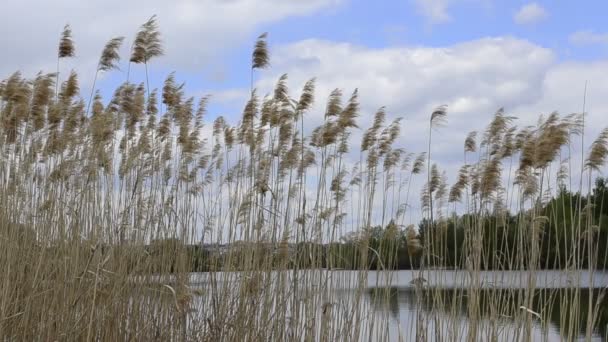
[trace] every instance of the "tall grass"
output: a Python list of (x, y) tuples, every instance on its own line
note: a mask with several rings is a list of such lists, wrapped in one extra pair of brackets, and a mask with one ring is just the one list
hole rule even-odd
[[(593, 142), (581, 169), (580, 189), (573, 189), (574, 138), (583, 134), (582, 113), (563, 117), (555, 113), (540, 118), (536, 126), (516, 128), (515, 119), (499, 109), (485, 131), (467, 135), (464, 146), (464, 164), (451, 188), (446, 174), (432, 159), (432, 131), (449, 114), (443, 105), (429, 115), (428, 151), (411, 152), (397, 145), (400, 132), (400, 119), (389, 122), (384, 108), (378, 109), (359, 146), (352, 138), (360, 114), (358, 91), (345, 98), (340, 88), (329, 93), (321, 125), (311, 129), (306, 123), (316, 101), (314, 78), (307, 82), (299, 93), (290, 93), (287, 74), (280, 77), (273, 92), (261, 98), (253, 87), (254, 71), (270, 67), (266, 33), (258, 38), (252, 57), (251, 95), (237, 124), (219, 116), (204, 130), (208, 97), (191, 98), (171, 73), (160, 89), (152, 88), (147, 77), (149, 60), (164, 53), (155, 16), (142, 26), (132, 46), (130, 62), (145, 65), (145, 83), (123, 82), (109, 100), (103, 100), (94, 85), (87, 102), (81, 95), (76, 72), (61, 82), (57, 73), (41, 73), (31, 80), (16, 72), (0, 83), (0, 270), (0, 336), (6, 340), (198, 340), (211, 341), (324, 340), (532, 340), (534, 324), (547, 325), (554, 305), (564, 308), (559, 318), (562, 339), (571, 341), (581, 333), (590, 340), (598, 326), (598, 316), (604, 293), (587, 295), (582, 307), (580, 282), (556, 292), (537, 288), (535, 271), (549, 266), (575, 276), (588, 267), (592, 283), (597, 265), (606, 265), (597, 255), (605, 222), (597, 222), (591, 212), (602, 205), (591, 194), (592, 182), (605, 165), (608, 152), (608, 129)], [(422, 260), (414, 287), (418, 304), (416, 324), (389, 336), (389, 316), (372, 312), (365, 297), (369, 286), (378, 287), (377, 301), (391, 303), (394, 269), (403, 243), (409, 260)], [(483, 269), (527, 271), (523, 285), (500, 291), (489, 291), (481, 276)], [(405, 224), (411, 214), (410, 188), (427, 163), (427, 181), (419, 193), (425, 219), (419, 227)], [(111, 39), (103, 49), (95, 74), (117, 69), (122, 37)], [(465, 282), (451, 294), (442, 291), (448, 267), (460, 269)], [(541, 250), (546, 242), (564, 247), (556, 265), (541, 265)], [(59, 48), (59, 58), (74, 56), (70, 29), (66, 26)], [(562, 191), (580, 192), (567, 203), (553, 201)], [(331, 270), (348, 265), (361, 271), (355, 274)], [(534, 308), (540, 296), (550, 304), (537, 312)], [(469, 329), (461, 330), (461, 309), (465, 311)], [(384, 231), (379, 244), (373, 243), (378, 226)], [(506, 331), (501, 322), (507, 317), (515, 328)], [(553, 223), (563, 226), (559, 233), (548, 229)], [(191, 276), (192, 269), (209, 271)]]

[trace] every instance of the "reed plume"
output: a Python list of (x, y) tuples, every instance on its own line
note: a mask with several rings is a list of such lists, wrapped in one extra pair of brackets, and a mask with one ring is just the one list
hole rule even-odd
[(58, 58), (66, 58), (75, 56), (75, 48), (72, 36), (72, 31), (70, 25), (66, 24), (62, 32), (58, 48)]
[(362, 152), (369, 150), (377, 141), (377, 134), (384, 122), (386, 117), (385, 107), (380, 107), (376, 112), (374, 116), (374, 120), (372, 126), (366, 130), (362, 138), (362, 142), (360, 148)]
[(431, 127), (438, 127), (444, 124), (445, 124), (447, 115), (447, 105), (442, 105), (438, 107), (431, 113), (430, 119), (430, 123)]
[(338, 89), (334, 89), (330, 94), (327, 102), (325, 114), (325, 117), (330, 117), (337, 116), (342, 110), (342, 90)]
[(442, 125), (446, 122), (447, 118), (447, 105), (441, 105), (433, 110), (430, 117), (429, 124), (428, 148), (427, 155), (427, 177), (428, 189), (429, 193), (427, 197), (428, 204), (429, 210), (431, 228), (433, 225), (433, 196), (432, 192), (434, 191), (432, 184), (436, 184), (437, 180), (433, 180), (434, 175), (431, 166), (431, 156), (432, 136), (432, 132), (433, 128), (438, 127)]
[(55, 84), (56, 84), (55, 93), (55, 97), (59, 96), (58, 95), (59, 77), (59, 67), (60, 59), (64, 58), (75, 57), (75, 47), (72, 36), (72, 31), (70, 25), (66, 24), (61, 34), (59, 43), (58, 48), (58, 53)]
[(267, 69), (270, 65), (270, 59), (267, 41), (268, 33), (263, 33), (257, 38), (252, 55), (252, 63), (251, 65), (252, 69)]
[(152, 58), (162, 56), (164, 52), (161, 41), (161, 35), (158, 29), (157, 16), (153, 15), (142, 25), (136, 35), (132, 48), (130, 62), (138, 64), (147, 64)]
[(274, 101), (282, 105), (285, 105), (289, 104), (289, 91), (286, 84), (288, 76), (287, 74), (282, 74), (276, 84), (274, 91)]
[[(395, 340), (385, 306), (396, 313), (394, 286), (402, 286), (392, 269), (405, 267), (421, 269), (411, 273), (416, 297), (415, 322), (410, 328), (418, 340), (481, 340), (523, 340), (535, 337), (529, 313), (534, 311), (548, 327), (561, 302), (560, 333), (568, 341), (583, 335), (577, 321), (588, 319), (585, 335), (592, 339), (603, 318), (601, 297), (589, 296), (587, 314), (581, 305), (582, 285), (548, 291), (529, 281), (527, 288), (485, 289), (484, 270), (526, 269), (525, 278), (534, 279), (539, 265), (571, 274), (601, 265), (605, 234), (605, 185), (600, 177), (594, 189), (590, 183), (608, 161), (608, 129), (603, 130), (584, 158), (589, 184), (587, 195), (569, 192), (571, 137), (583, 133), (581, 114), (543, 116), (536, 125), (519, 129), (502, 108), (497, 111), (484, 131), (469, 133), (464, 141), (464, 161), (451, 188), (447, 187), (447, 173), (431, 157), (434, 129), (446, 122), (448, 107), (440, 106), (430, 114), (428, 150), (415, 155), (399, 145), (402, 122), (379, 107), (368, 126), (361, 129), (360, 146), (352, 147), (362, 106), (356, 88), (347, 99), (340, 88), (331, 91), (324, 108), (315, 113), (315, 78), (306, 81), (298, 97), (290, 95), (287, 74), (281, 75), (265, 98), (254, 87), (239, 120), (216, 115), (206, 131), (209, 96), (191, 97), (172, 72), (158, 90), (146, 83), (123, 82), (106, 101), (94, 86), (88, 103), (82, 100), (76, 72), (72, 71), (60, 86), (56, 101), (51, 94), (56, 75), (42, 72), (30, 79), (17, 72), (0, 82), (0, 268), (4, 272), (0, 287), (0, 340), (201, 340), (205, 341), (278, 340)], [(129, 63), (146, 63), (162, 49), (154, 16), (139, 30)], [(96, 72), (118, 70), (121, 36), (105, 44)], [(261, 35), (253, 52), (251, 72), (269, 67), (266, 35)], [(409, 201), (410, 186), (421, 190), (422, 220), (418, 227), (410, 223), (418, 218)], [(441, 287), (449, 274), (462, 275), (465, 287), (446, 291)], [(315, 129), (304, 122), (306, 115), (323, 119)], [(460, 328), (462, 308), (466, 306), (467, 332)], [(415, 176), (427, 171), (427, 180), (419, 188)], [(336, 289), (352, 289), (352, 295), (336, 295)], [(545, 297), (541, 309), (518, 310), (531, 307)], [(517, 161), (513, 184), (511, 179), (511, 162)], [(561, 191), (554, 197), (554, 183)]]
[(418, 174), (422, 172), (424, 167), (424, 163), (426, 160), (426, 152), (421, 152), (416, 158), (413, 164), (412, 169), (412, 174)]
[(310, 109), (314, 101), (314, 96), (316, 79), (312, 78), (306, 82), (304, 86), (300, 97), (297, 105), (296, 112), (300, 114)]
[(144, 64), (146, 77), (146, 87), (149, 95), (150, 91), (148, 71), (148, 63), (153, 58), (161, 56), (164, 54), (164, 50), (162, 46), (160, 30), (159, 32), (158, 27), (157, 18), (154, 14), (149, 20), (142, 25), (137, 33), (132, 46), (131, 56), (129, 62), (137, 64)]
[(32, 103), (31, 116), (33, 120), (33, 126), (35, 131), (41, 130), (45, 123), (45, 110), (48, 105), (53, 93), (52, 86), (53, 88), (55, 75), (54, 74), (44, 75), (39, 73), (34, 81), (32, 99)]
[(468, 152), (474, 153), (477, 149), (476, 139), (477, 133), (476, 131), (471, 131), (467, 136), (464, 143), (464, 147), (465, 153)]
[(600, 171), (601, 166), (602, 166), (606, 163), (608, 156), (608, 128), (604, 128), (601, 132), (599, 136), (592, 142), (591, 149), (586, 159), (585, 166), (590, 170), (596, 171)]
[(341, 133), (345, 132), (349, 128), (358, 128), (356, 123), (356, 119), (359, 114), (358, 90), (356, 88), (352, 94), (347, 103), (345, 107), (339, 112), (337, 122), (338, 128), (340, 129)]
[(93, 95), (96, 89), (95, 88), (96, 83), (99, 72), (105, 72), (116, 69), (119, 69), (118, 64), (120, 60), (120, 56), (118, 52), (123, 41), (125, 37), (116, 37), (111, 39), (107, 42), (102, 51), (97, 67), (95, 75), (92, 86), (86, 113), (88, 115), (90, 106), (93, 99)]
[(270, 58), (267, 41), (268, 34), (265, 32), (258, 37), (254, 46), (251, 59), (251, 64), (250, 87), (250, 91), (253, 92), (254, 74), (254, 70), (259, 69), (266, 69), (270, 67)]
[(458, 175), (457, 181), (450, 190), (448, 201), (451, 202), (460, 202), (463, 194), (463, 190), (467, 187), (469, 182), (468, 178), (469, 168), (471, 166), (464, 164), (460, 169)]
[(108, 71), (116, 69), (119, 69), (118, 64), (120, 60), (120, 56), (118, 52), (124, 40), (124, 37), (116, 37), (111, 39), (107, 42), (102, 51), (98, 64), (97, 71)]
[(71, 100), (80, 92), (78, 81), (78, 76), (76, 72), (72, 70), (67, 80), (62, 84), (60, 96), (61, 101), (65, 104), (68, 104), (70, 100)]

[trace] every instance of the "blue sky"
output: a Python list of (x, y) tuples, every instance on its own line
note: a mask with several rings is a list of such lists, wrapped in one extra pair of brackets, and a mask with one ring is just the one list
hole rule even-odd
[[(608, 35), (603, 14), (608, 13), (608, 1), (587, 1), (583, 4), (575, 1), (532, 1), (454, 0), (426, 0), (378, 1), (344, 0), (324, 7), (308, 15), (294, 15), (278, 21), (260, 25), (257, 30), (249, 33), (242, 43), (229, 47), (215, 62), (203, 67), (202, 71), (188, 72), (181, 77), (191, 85), (203, 89), (222, 90), (248, 87), (249, 81), (247, 77), (252, 43), (260, 32), (269, 32), (271, 48), (309, 39), (315, 39), (348, 43), (373, 49), (381, 49), (393, 47), (433, 47), (440, 48), (487, 37), (513, 37), (551, 50), (555, 62), (592, 62), (604, 60), (608, 54)], [(519, 22), (516, 17), (526, 6), (539, 8), (541, 13)], [(242, 104), (226, 103), (215, 107), (220, 111), (236, 111)], [(577, 33), (587, 37), (578, 42), (574, 37)]]
[[(188, 88), (196, 92), (232, 90), (247, 87), (249, 62), (252, 43), (260, 32), (269, 32), (271, 49), (310, 39), (344, 43), (379, 50), (394, 47), (426, 47), (443, 48), (488, 37), (512, 37), (551, 50), (555, 62), (592, 62), (606, 59), (608, 52), (608, 33), (603, 16), (608, 10), (608, 1), (587, 1), (409, 0), (381, 1), (347, 0), (282, 1), (270, 0), (181, 0), (170, 3), (159, 1), (132, 1), (127, 4), (119, 1), (81, 3), (74, 0), (63, 0), (51, 3), (39, 0), (9, 0), (0, 18), (0, 29), (6, 33), (0, 40), (8, 54), (0, 70), (4, 76), (18, 68), (33, 73), (41, 69), (51, 69), (54, 64), (52, 53), (58, 34), (65, 23), (72, 24), (79, 49), (79, 59), (74, 67), (83, 70), (81, 82), (90, 82), (95, 59), (102, 45), (112, 35), (122, 35), (131, 40), (139, 24), (152, 14), (157, 14), (167, 45), (167, 55), (153, 63), (152, 82), (158, 85), (170, 71), (177, 70), (178, 78), (188, 83)], [(99, 84), (105, 94), (123, 79), (123, 75), (107, 75)], [(518, 14), (527, 8), (528, 16), (518, 20)]]
[[(343, 2), (334, 7), (318, 11), (313, 15), (293, 18), (260, 27), (260, 31), (270, 31), (272, 44), (287, 44), (291, 42), (312, 38), (351, 43), (372, 48), (381, 48), (393, 46), (425, 46), (440, 47), (457, 43), (486, 37), (509, 36), (518, 37), (551, 49), (555, 52), (557, 59), (563, 61), (573, 60), (590, 61), (607, 56), (608, 44), (572, 44), (568, 38), (575, 32), (588, 31), (600, 34), (606, 32), (605, 15), (608, 11), (608, 1), (587, 1), (583, 3), (575, 1), (492, 1), (488, 0), (436, 1), (440, 3), (447, 3), (445, 10), (449, 18), (444, 21), (438, 21), (426, 15), (416, 1), (407, 0), (399, 1), (374, 1), (352, 0)], [(517, 24), (514, 17), (521, 8), (530, 3), (537, 3), (547, 14), (543, 17), (525, 24)], [(239, 65), (239, 69), (247, 70), (250, 45), (244, 44), (232, 51), (232, 55), (227, 57), (231, 65)], [(239, 83), (244, 84), (241, 76), (228, 73), (228, 83)], [(254, 34), (249, 36), (252, 42), (255, 38)]]
[(584, 58), (599, 57), (599, 49), (584, 49), (569, 52), (568, 35), (580, 30), (598, 30), (606, 26), (605, 15), (608, 11), (608, 1), (586, 1), (582, 4), (577, 1), (534, 1), (548, 13), (545, 19), (523, 25), (515, 23), (513, 17), (522, 7), (532, 2), (522, 1), (492, 1), (488, 0), (436, 1), (448, 3), (445, 9), (449, 18), (445, 21), (437, 21), (425, 14), (416, 1), (409, 0), (397, 1), (373, 1), (353, 0), (344, 2), (334, 8), (319, 12), (312, 16), (296, 18), (264, 27), (271, 33), (278, 44), (313, 37), (330, 40), (347, 41), (372, 47), (382, 47), (394, 45), (415, 45), (442, 46), (489, 36), (518, 36), (543, 45), (562, 50), (562, 57)]

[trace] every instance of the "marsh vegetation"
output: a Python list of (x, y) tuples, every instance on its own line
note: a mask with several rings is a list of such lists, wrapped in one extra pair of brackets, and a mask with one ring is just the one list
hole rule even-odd
[[(373, 115), (370, 127), (359, 127), (360, 108), (358, 91), (333, 90), (325, 99), (316, 97), (314, 77), (295, 91), (289, 90), (287, 74), (280, 77), (271, 93), (261, 96), (254, 87), (257, 75), (271, 65), (266, 33), (255, 42), (251, 60), (251, 93), (238, 120), (219, 116), (206, 124), (208, 97), (188, 97), (186, 87), (170, 73), (160, 88), (148, 82), (155, 58), (164, 53), (156, 16), (141, 26), (131, 46), (125, 81), (105, 100), (95, 86), (98, 76), (118, 69), (123, 36), (113, 38), (102, 48), (92, 89), (80, 89), (76, 72), (66, 73), (76, 48), (68, 25), (60, 37), (56, 71), (28, 78), (17, 71), (0, 83), (0, 334), (3, 340), (151, 340), (254, 341), (415, 340), (530, 340), (549, 326), (558, 326), (557, 336), (565, 339), (606, 337), (606, 270), (608, 234), (608, 189), (600, 176), (608, 156), (608, 128), (597, 137), (585, 137), (585, 113), (541, 115), (534, 126), (516, 127), (516, 119), (499, 108), (484, 130), (463, 136), (463, 164), (451, 186), (441, 164), (432, 159), (436, 130), (447, 130), (448, 106), (439, 106), (428, 114), (428, 135), (419, 137), (428, 149), (416, 152), (399, 145), (400, 123), (380, 107)], [(389, 330), (391, 309), (370, 316), (373, 307), (393, 306), (400, 301), (407, 290), (412, 324)], [(519, 271), (520, 285), (489, 291), (485, 270)], [(535, 276), (543, 268), (584, 281), (568, 282), (549, 290)], [(320, 125), (308, 126), (314, 102), (325, 104)], [(423, 217), (419, 225), (410, 224), (414, 200), (422, 205)], [(447, 291), (449, 272), (456, 272), (467, 284)], [(398, 268), (412, 269), (413, 284), (400, 282)], [(130, 78), (132, 68), (143, 68), (146, 78), (140, 83)], [(193, 282), (191, 272), (203, 272), (205, 281)], [(454, 329), (465, 316), (467, 329)], [(362, 132), (362, 140), (353, 139), (354, 132)], [(337, 268), (357, 270), (346, 275)]]

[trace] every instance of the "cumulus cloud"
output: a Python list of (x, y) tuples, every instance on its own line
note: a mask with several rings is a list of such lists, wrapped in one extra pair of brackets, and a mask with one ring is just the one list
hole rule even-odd
[(293, 16), (307, 15), (324, 8), (338, 4), (341, 0), (312, 0), (308, 1), (290, 0), (183, 0), (171, 1), (153, 0), (145, 1), (139, 0), (131, 1), (109, 0), (101, 2), (70, 0), (49, 1), (39, 0), (10, 0), (4, 2), (0, 14), (0, 44), (3, 48), (2, 62), (0, 72), (3, 76), (18, 69), (30, 74), (39, 70), (55, 70), (57, 42), (64, 24), (71, 23), (77, 50), (77, 64), (88, 71), (94, 69), (100, 52), (106, 41), (114, 36), (123, 35), (127, 38), (123, 53), (125, 60), (131, 41), (139, 26), (153, 14), (157, 14), (167, 55), (158, 60), (159, 64), (185, 71), (200, 70), (213, 59), (249, 38), (263, 24), (277, 21)]
[(608, 33), (597, 33), (593, 31), (587, 30), (581, 30), (583, 31), (578, 31), (571, 34), (568, 38), (570, 43), (578, 45), (593, 45), (597, 44), (604, 45), (608, 45)]
[[(533, 123), (534, 114), (550, 112), (556, 110), (563, 114), (581, 112), (585, 101), (587, 143), (591, 142), (604, 127), (608, 126), (606, 119), (606, 108), (608, 108), (608, 99), (605, 95), (608, 91), (608, 85), (603, 79), (608, 71), (608, 60), (599, 60), (594, 62), (566, 62), (555, 65), (548, 69), (541, 85), (541, 97), (535, 102), (521, 105), (514, 107), (514, 114), (527, 119), (527, 123)], [(529, 113), (527, 118), (523, 113)], [(585, 84), (587, 89), (585, 95)]]
[[(517, 124), (521, 127), (535, 124), (540, 115), (557, 111), (564, 115), (582, 111), (585, 82), (588, 82), (586, 112), (586, 149), (606, 123), (604, 108), (608, 108), (608, 98), (602, 95), (608, 92), (608, 84), (602, 79), (608, 72), (608, 60), (591, 63), (573, 63), (557, 62), (553, 51), (525, 40), (509, 37), (480, 39), (444, 47), (416, 47), (370, 48), (346, 43), (312, 39), (277, 47), (273, 51), (272, 70), (263, 76), (257, 84), (260, 95), (270, 92), (281, 73), (289, 73), (289, 85), (293, 96), (297, 97), (304, 82), (314, 76), (317, 80), (316, 103), (314, 108), (307, 116), (308, 129), (321, 124), (328, 94), (335, 88), (341, 88), (346, 98), (354, 88), (358, 88), (361, 102), (361, 116), (358, 120), (361, 129), (353, 132), (352, 144), (358, 147), (360, 135), (370, 124), (374, 113), (380, 106), (385, 106), (390, 120), (403, 116), (402, 133), (397, 145), (411, 152), (426, 151), (429, 115), (434, 107), (443, 104), (448, 104), (448, 124), (434, 133), (433, 158), (453, 181), (462, 162), (464, 140), (468, 132), (483, 130), (499, 108), (504, 107), (507, 114), (518, 117)], [(580, 139), (574, 143), (573, 160), (581, 162)], [(247, 91), (240, 94), (245, 102)], [(424, 181), (423, 177), (415, 181), (420, 183)], [(417, 190), (421, 184), (415, 184)]]
[(529, 24), (533, 24), (541, 21), (545, 19), (548, 15), (547, 11), (540, 5), (536, 2), (532, 2), (524, 5), (516, 12), (513, 19), (518, 24), (522, 25)]
[(548, 70), (552, 66), (554, 58), (552, 51), (525, 41), (513, 38), (487, 38), (440, 48), (412, 47), (373, 49), (351, 44), (317, 40), (306, 40), (275, 49), (273, 63), (274, 74), (264, 77), (258, 84), (263, 93), (271, 89), (280, 73), (288, 72), (293, 91), (298, 91), (302, 84), (313, 75), (317, 78), (317, 108), (309, 116), (309, 124), (321, 123), (326, 96), (335, 88), (341, 88), (347, 95), (355, 88), (359, 89), (362, 107), (361, 125), (366, 126), (377, 108), (384, 106), (393, 117), (404, 116), (404, 127), (402, 143), (413, 150), (424, 150), (424, 133), (430, 113), (435, 106), (448, 104), (451, 129), (443, 134), (447, 149), (437, 148), (442, 152), (437, 157), (451, 158), (455, 156), (453, 146), (459, 146), (467, 131), (480, 128), (500, 106), (511, 108), (523, 104), (536, 103), (542, 96), (542, 86)]

